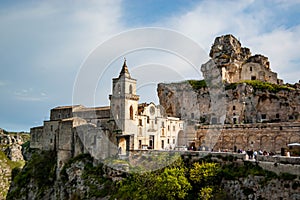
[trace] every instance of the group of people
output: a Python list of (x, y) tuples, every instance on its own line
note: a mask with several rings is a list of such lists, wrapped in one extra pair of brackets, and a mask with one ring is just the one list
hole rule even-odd
[(263, 151), (261, 150), (257, 151), (253, 151), (253, 149), (250, 150), (249, 148), (247, 151), (240, 149), (236, 152), (245, 154), (247, 155), (249, 159), (256, 159), (257, 157), (257, 155), (271, 156), (276, 155), (272, 152)]

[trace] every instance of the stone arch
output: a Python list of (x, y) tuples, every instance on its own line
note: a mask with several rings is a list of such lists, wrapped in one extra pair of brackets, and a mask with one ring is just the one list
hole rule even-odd
[(292, 135), (289, 139), (289, 143), (300, 143), (300, 136), (296, 135)]
[(233, 149), (232, 141), (230, 136), (224, 136), (222, 142), (222, 150), (229, 150), (229, 151)]
[(178, 132), (178, 138), (177, 145), (180, 146), (185, 146), (186, 145), (184, 133), (182, 130)]
[(274, 148), (271, 146), (273, 146), (272, 142), (272, 138), (266, 135), (262, 135), (264, 136), (261, 136), (260, 140), (260, 144), (259, 149), (263, 151), (270, 151)]
[(281, 152), (281, 148), (286, 148), (287, 142), (285, 137), (281, 136), (277, 136), (276, 138), (275, 136), (274, 150), (276, 153), (280, 153)]
[(246, 145), (245, 144), (245, 140), (243, 136), (239, 135), (235, 137), (234, 147), (235, 145), (237, 149), (241, 149), (244, 150)]
[(252, 135), (250, 135), (249, 137), (248, 135), (247, 142), (247, 148), (253, 149), (257, 149), (259, 146), (259, 144), (257, 144), (257, 140), (256, 136)]

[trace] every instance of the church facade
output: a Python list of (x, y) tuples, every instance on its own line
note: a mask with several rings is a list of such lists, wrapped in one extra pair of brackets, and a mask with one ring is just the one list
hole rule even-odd
[(151, 103), (139, 103), (139, 95), (136, 94), (137, 86), (137, 80), (131, 77), (125, 60), (120, 73), (118, 77), (112, 80), (112, 92), (109, 96), (110, 102), (110, 106), (100, 107), (86, 107), (81, 105), (61, 106), (51, 109), (50, 114), (50, 120), (44, 121), (43, 126), (35, 127), (31, 128), (31, 148), (35, 148), (45, 150), (53, 150), (57, 151), (58, 161), (58, 166), (60, 169), (67, 160), (82, 153), (90, 153), (95, 159), (104, 159), (112, 155), (121, 154), (125, 154), (131, 150), (144, 150), (148, 149), (161, 150), (169, 150), (174, 149), (177, 144), (178, 134), (183, 132), (183, 121), (178, 118), (170, 117), (166, 115), (162, 106)]

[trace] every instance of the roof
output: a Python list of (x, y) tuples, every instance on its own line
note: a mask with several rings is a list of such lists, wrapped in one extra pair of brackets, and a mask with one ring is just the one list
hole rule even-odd
[(58, 106), (52, 109), (53, 110), (66, 109), (68, 109), (80, 107), (85, 107), (82, 105), (68, 105), (66, 106)]
[(76, 112), (80, 112), (95, 111), (106, 111), (110, 110), (110, 106), (104, 106), (102, 107), (87, 107), (89, 108), (85, 107), (84, 107), (80, 109), (76, 110)]

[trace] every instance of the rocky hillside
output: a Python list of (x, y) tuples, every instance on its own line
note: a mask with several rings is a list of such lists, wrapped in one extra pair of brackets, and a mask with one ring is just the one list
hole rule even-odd
[[(198, 81), (192, 80), (179, 83), (159, 84), (157, 90), (161, 105), (165, 108), (167, 115), (179, 117), (199, 123), (210, 123), (216, 113), (213, 109), (217, 106), (221, 107), (224, 109), (226, 116), (224, 123), (232, 124), (237, 123), (278, 122), (296, 121), (300, 119), (299, 110), (300, 112), (300, 84), (293, 84), (279, 85), (262, 82), (257, 80), (253, 81), (243, 81), (236, 83), (232, 83), (224, 85), (222, 87), (224, 93), (218, 92), (212, 93), (204, 80)], [(218, 101), (222, 101), (225, 103), (218, 105)]]
[(22, 132), (23, 133), (11, 132), (5, 131), (4, 129), (0, 129), (0, 199), (5, 199), (7, 193), (10, 185), (11, 181), (12, 174), (17, 172), (24, 166), (25, 162), (23, 155), (22, 150), (28, 148), (28, 143), (26, 143), (29, 139), (29, 134)]
[[(247, 161), (239, 161), (231, 157), (222, 157), (213, 159), (209, 155), (199, 160), (191, 160), (188, 158), (178, 156), (176, 160), (169, 165), (155, 171), (139, 173), (141, 169), (135, 169), (135, 173), (129, 173), (113, 169), (102, 163), (96, 162), (90, 155), (86, 154), (80, 155), (72, 159), (64, 166), (62, 171), (56, 174), (56, 160), (54, 152), (44, 151), (36, 151), (21, 172), (15, 173), (13, 182), (6, 199), (29, 199), (33, 200), (38, 199), (95, 199), (192, 199), (198, 198), (203, 199), (268, 199), (299, 199), (300, 185), (299, 176), (288, 174), (284, 174), (276, 175), (275, 173), (264, 170), (254, 163)], [(163, 154), (153, 157), (147, 157), (144, 153), (143, 160), (146, 162), (155, 159), (159, 162), (164, 162), (167, 157)], [(112, 159), (108, 162), (121, 163), (131, 169), (129, 160)]]

